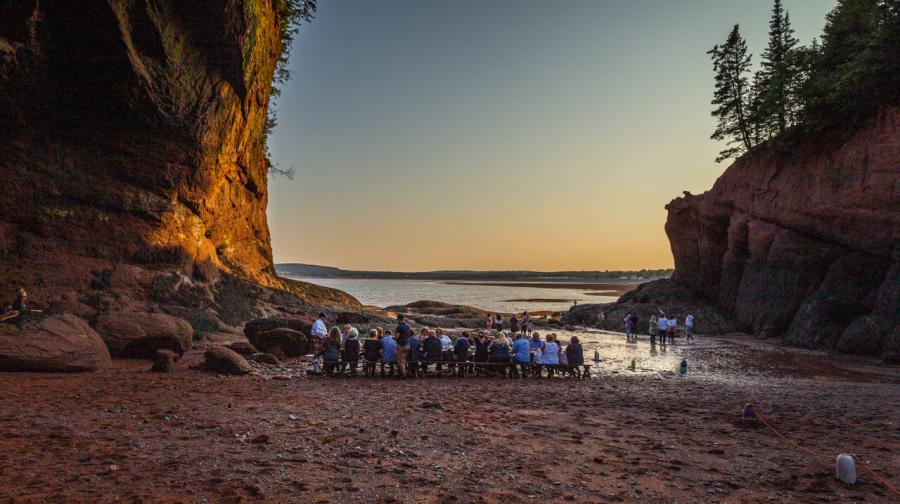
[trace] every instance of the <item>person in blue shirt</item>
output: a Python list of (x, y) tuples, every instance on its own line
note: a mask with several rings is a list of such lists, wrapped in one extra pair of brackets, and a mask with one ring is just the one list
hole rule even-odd
[(497, 337), (490, 343), (488, 348), (489, 352), (489, 362), (497, 364), (506, 364), (500, 367), (503, 376), (506, 377), (508, 368), (512, 367), (511, 364), (511, 357), (510, 344), (504, 333), (500, 332)]
[(390, 331), (385, 331), (384, 335), (381, 340), (381, 345), (382, 349), (381, 354), (381, 377), (385, 377), (385, 370), (386, 366), (389, 368), (391, 377), (395, 376), (397, 349), (397, 344)]
[(408, 339), (409, 348), (408, 359), (409, 363), (407, 368), (409, 373), (415, 378), (419, 378), (420, 372), (419, 363), (421, 359), (421, 342), (418, 336), (414, 332), (410, 332), (410, 335)]
[(466, 375), (468, 357), (470, 345), (469, 340), (469, 332), (463, 332), (461, 336), (457, 340), (454, 347), (454, 352), (456, 359), (458, 371), (458, 376), (462, 378)]
[[(523, 334), (519, 333), (515, 333), (515, 339), (513, 343), (513, 351), (515, 358), (515, 362), (518, 366), (520, 376), (523, 377), (527, 376), (527, 370), (531, 362), (531, 351), (530, 344)], [(516, 371), (514, 366), (513, 370)]]

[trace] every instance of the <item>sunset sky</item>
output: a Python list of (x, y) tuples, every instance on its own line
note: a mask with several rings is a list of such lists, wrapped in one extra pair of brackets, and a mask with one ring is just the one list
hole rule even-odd
[[(712, 71), (706, 51), (723, 40), (734, 23), (740, 23), (756, 64), (767, 41), (770, 0), (569, 0), (557, 2), (522, 0), (321, 0), (315, 22), (300, 29), (291, 60), (292, 78), (278, 101), (279, 125), (270, 143), (274, 163), (297, 170), (295, 179), (271, 178), (269, 216), (276, 262), (300, 262), (358, 269), (413, 271), (451, 269), (604, 270), (672, 267), (673, 261), (664, 229), (666, 203), (686, 190), (695, 193), (706, 191), (727, 166), (713, 161), (721, 145), (708, 139), (715, 122), (711, 117)], [(783, 0), (799, 39), (804, 45), (820, 33), (834, 0)]]

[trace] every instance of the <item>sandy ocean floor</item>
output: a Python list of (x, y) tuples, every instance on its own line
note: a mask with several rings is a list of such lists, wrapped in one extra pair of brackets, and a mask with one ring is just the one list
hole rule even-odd
[[(657, 370), (648, 344), (626, 345), (616, 335), (592, 335), (592, 344), (607, 356), (592, 380), (544, 379), (506, 380), (497, 378), (412, 380), (287, 377), (306, 365), (298, 360), (246, 377), (222, 377), (188, 368), (203, 356), (197, 349), (180, 362), (177, 372), (161, 375), (148, 372), (148, 362), (118, 360), (112, 370), (93, 374), (0, 374), (0, 502), (653, 502), (892, 502), (890, 493), (860, 469), (860, 483), (848, 488), (834, 479), (833, 458), (840, 452), (855, 453), (900, 486), (900, 370), (876, 365), (875, 361), (790, 349), (738, 338), (706, 339), (696, 346), (671, 345)], [(813, 458), (792, 447), (763, 426), (741, 420), (739, 411), (746, 402), (755, 402), (784, 433), (825, 458)], [(691, 364), (687, 377), (680, 379), (669, 365), (688, 353)], [(644, 356), (635, 373), (624, 369), (630, 352)]]

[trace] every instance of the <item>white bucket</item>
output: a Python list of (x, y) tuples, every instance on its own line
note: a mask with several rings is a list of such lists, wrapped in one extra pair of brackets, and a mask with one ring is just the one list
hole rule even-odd
[(836, 477), (844, 483), (850, 485), (855, 484), (857, 477), (855, 462), (851, 455), (841, 453), (843, 454), (838, 455), (836, 461)]

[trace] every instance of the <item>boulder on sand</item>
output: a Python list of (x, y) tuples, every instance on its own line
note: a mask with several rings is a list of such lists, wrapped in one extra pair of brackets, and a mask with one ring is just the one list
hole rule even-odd
[(154, 355), (154, 362), (151, 371), (156, 372), (170, 372), (174, 370), (174, 364), (178, 356), (175, 352), (165, 349), (158, 349)]
[(205, 352), (205, 362), (204, 366), (206, 370), (224, 374), (238, 375), (250, 373), (252, 369), (248, 362), (240, 355), (230, 349), (223, 347), (213, 347)]
[(111, 354), (116, 357), (139, 358), (152, 358), (156, 350), (161, 349), (170, 350), (180, 355), (191, 348), (194, 331), (187, 321), (162, 313), (141, 312), (128, 310), (105, 313), (96, 322), (95, 327), (105, 342)]
[(257, 333), (252, 336), (247, 335), (251, 343), (260, 352), (293, 357), (305, 355), (308, 350), (308, 338), (303, 332), (286, 328), (277, 328), (265, 332)]
[(107, 367), (111, 364), (110, 355), (101, 337), (83, 320), (71, 314), (61, 314), (47, 317), (39, 321), (27, 321), (20, 327), (8, 323), (0, 324), (0, 371), (30, 371), (61, 372), (92, 371)]
[(313, 316), (302, 316), (304, 317), (293, 318), (277, 317), (252, 320), (245, 325), (244, 330), (245, 336), (253, 343), (253, 338), (256, 334), (278, 328), (286, 328), (302, 332), (306, 334), (310, 334), (312, 325), (315, 319)]
[(243, 356), (248, 356), (253, 355), (258, 353), (257, 349), (254, 345), (247, 341), (236, 341), (227, 346), (228, 348)]

